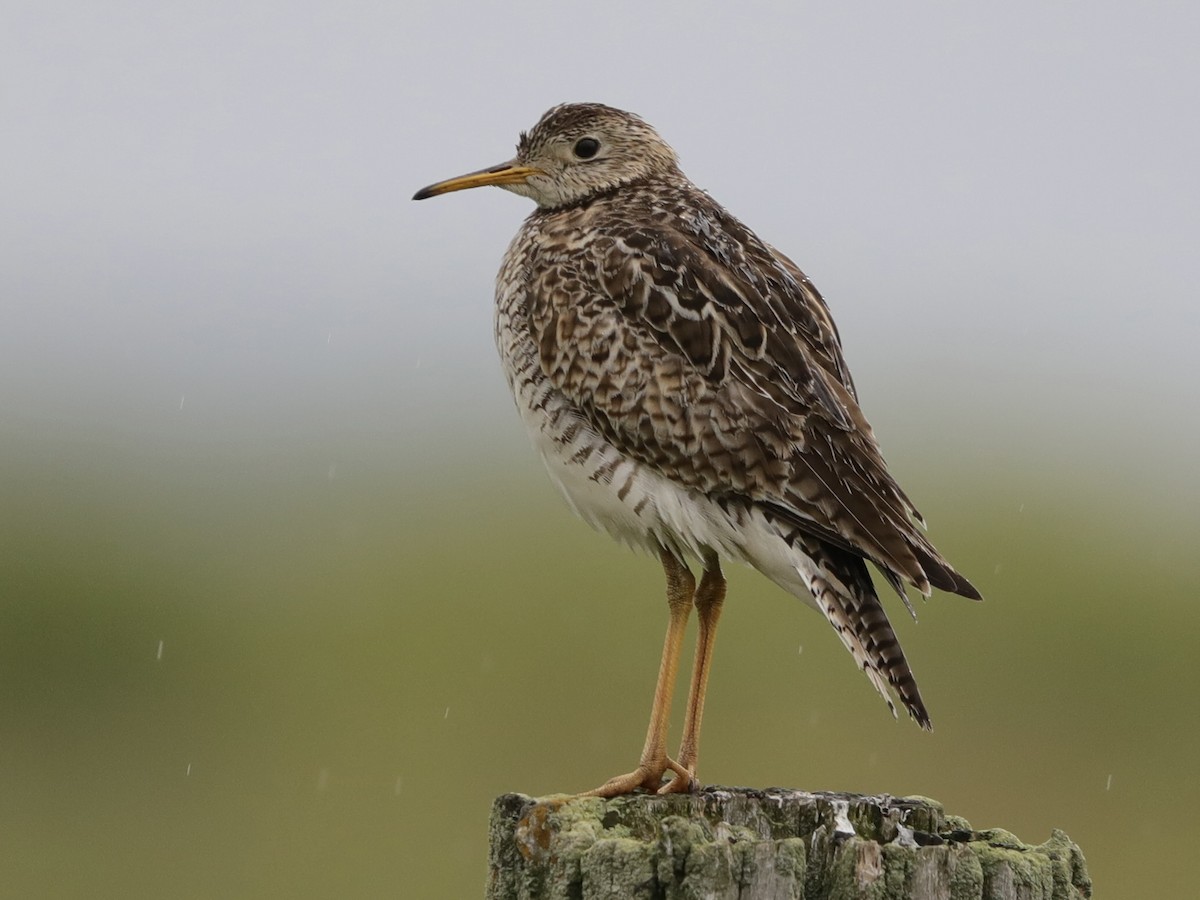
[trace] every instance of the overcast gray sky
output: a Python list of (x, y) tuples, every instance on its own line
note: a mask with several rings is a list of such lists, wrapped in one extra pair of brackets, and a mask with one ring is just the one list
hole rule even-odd
[(68, 3), (7, 1), (0, 12), (0, 311), (0, 428), (77, 427), (179, 439), (368, 431), (404, 444), (404, 435), (478, 426), (513, 438), (518, 429), (491, 346), (491, 286), (500, 257), (529, 202), (493, 189), (410, 203), (416, 187), (509, 157), (518, 133), (555, 102), (593, 99), (640, 112), (676, 147), (690, 176), (806, 270), (831, 302), (871, 418), (897, 427), (991, 429), (997, 416), (1037, 410), (1121, 436), (1145, 427), (1174, 447), (1194, 441), (1200, 382), (1196, 272), (1200, 242), (1200, 15), (1192, 3), (909, 3), (685, 4), (518, 2), (461, 7), (445, 3)]

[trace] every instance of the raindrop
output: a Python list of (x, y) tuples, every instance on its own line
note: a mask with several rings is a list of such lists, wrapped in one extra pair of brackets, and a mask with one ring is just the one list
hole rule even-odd
[(189, 777), (192, 769), (192, 763), (189, 762), (186, 768), (185, 777)]
[(327, 342), (326, 340), (327, 345), (331, 342), (332, 332), (331, 330), (327, 335)]
[(186, 396), (181, 394), (180, 402), (179, 404), (179, 408), (181, 411), (184, 407), (185, 397)]
[(803, 644), (798, 645), (798, 655), (802, 655), (803, 651)]
[(1106, 787), (1106, 791), (1111, 790), (1112, 781), (1113, 777), (1110, 773), (1107, 778)]
[(444, 716), (444, 720), (448, 719), (448, 717), (450, 712), (450, 708), (448, 705), (445, 710)]
[(162, 661), (161, 660), (163, 656), (164, 648), (164, 641), (160, 639), (157, 645), (156, 660)]

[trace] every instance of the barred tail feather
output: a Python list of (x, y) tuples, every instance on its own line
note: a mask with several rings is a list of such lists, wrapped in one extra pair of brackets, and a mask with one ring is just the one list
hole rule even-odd
[[(726, 529), (714, 529), (705, 539), (710, 546), (722, 547), (722, 553), (751, 565), (787, 591), (822, 613), (895, 715), (894, 694), (919, 726), (932, 731), (928, 714), (908, 662), (876, 592), (865, 560), (854, 551), (834, 544), (754, 503), (738, 504), (728, 497), (714, 501), (712, 520), (725, 519)], [(898, 591), (904, 591), (904, 582), (886, 568), (883, 573)]]
[(930, 719), (909, 664), (874, 587), (864, 560), (856, 555), (805, 535), (797, 541), (797, 549), (807, 557), (811, 568), (806, 581), (814, 599), (858, 664), (895, 714), (895, 708), (888, 689), (892, 690), (913, 719), (924, 729), (932, 730)]

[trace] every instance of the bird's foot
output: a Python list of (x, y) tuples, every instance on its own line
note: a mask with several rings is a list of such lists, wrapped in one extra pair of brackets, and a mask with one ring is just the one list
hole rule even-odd
[(662, 795), (680, 793), (693, 793), (699, 790), (700, 784), (696, 778), (693, 771), (676, 763), (672, 770), (674, 774), (670, 781), (658, 787), (656, 793)]
[[(644, 762), (631, 772), (613, 777), (597, 788), (579, 794), (580, 797), (592, 797), (609, 798), (631, 794), (639, 789), (658, 794), (683, 793), (694, 791), (699, 787), (693, 773), (668, 757), (663, 757), (662, 760)], [(668, 771), (674, 774), (671, 780), (664, 784), (663, 779)]]

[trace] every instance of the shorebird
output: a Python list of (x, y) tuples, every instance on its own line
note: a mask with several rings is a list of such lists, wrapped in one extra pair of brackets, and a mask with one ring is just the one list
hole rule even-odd
[[(551, 109), (519, 140), (513, 160), (424, 187), (415, 200), (491, 184), (532, 199), (537, 204), (504, 255), (496, 286), (495, 333), (502, 364), (522, 419), (552, 478), (578, 516), (626, 544), (657, 554), (665, 572), (669, 619), (647, 736), (637, 767), (586, 793), (607, 798), (641, 789), (665, 793), (695, 790), (702, 713), (717, 624), (727, 589), (720, 561), (745, 562), (822, 613), (895, 715), (890, 689), (920, 727), (932, 727), (915, 680), (865, 565), (872, 561), (911, 611), (906, 584), (928, 596), (934, 587), (977, 600), (981, 596), (937, 551), (923, 533), (924, 520), (889, 473), (862, 409), (827, 304), (803, 272), (692, 183), (680, 170), (675, 152), (650, 125), (634, 114), (598, 104), (562, 104)], [(686, 621), (695, 606), (699, 630), (680, 750), (674, 758), (667, 755), (667, 727)], [(702, 567), (698, 583), (688, 566), (690, 560)]]

